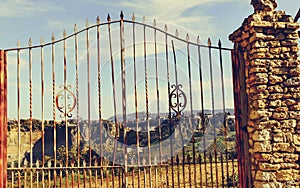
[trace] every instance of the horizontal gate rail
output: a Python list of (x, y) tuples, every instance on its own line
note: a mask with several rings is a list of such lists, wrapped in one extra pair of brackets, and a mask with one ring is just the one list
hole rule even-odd
[[(144, 17), (142, 22), (136, 22), (134, 14), (131, 20), (126, 20), (121, 12), (120, 20), (112, 21), (109, 15), (103, 24), (98, 16), (93, 26), (87, 20), (85, 29), (78, 30), (75, 24), (73, 34), (67, 35), (65, 29), (61, 40), (52, 35), (51, 42), (45, 43), (42, 38), (40, 45), (32, 45), (31, 38), (27, 47), (6, 48), (8, 72), (13, 76), (7, 78), (8, 114), (1, 113), (1, 120), (9, 131), (0, 133), (1, 137), (6, 136), (10, 142), (6, 145), (11, 149), (6, 158), (1, 147), (1, 158), (7, 166), (0, 166), (7, 174), (7, 187), (35, 187), (42, 186), (79, 187), (83, 186), (98, 187), (238, 187), (234, 118), (227, 102), (230, 84), (227, 80), (231, 69), (231, 55), (232, 49), (223, 47), (221, 41), (215, 47), (209, 38), (206, 44), (202, 44), (200, 38), (187, 34), (185, 38), (179, 37), (179, 30), (170, 35), (167, 24), (163, 29), (158, 28), (155, 19), (152, 25), (146, 24)], [(8, 123), (2, 120), (8, 116)], [(1, 110), (5, 104), (1, 102)], [(190, 39), (195, 37), (195, 43)]]

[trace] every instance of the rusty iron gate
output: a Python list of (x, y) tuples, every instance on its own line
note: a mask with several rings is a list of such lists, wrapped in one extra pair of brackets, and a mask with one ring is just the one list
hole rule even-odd
[(119, 20), (113, 21), (107, 16), (107, 22), (100, 22), (99, 16), (93, 26), (86, 22), (86, 28), (78, 31), (75, 25), (73, 34), (67, 35), (64, 30), (62, 38), (57, 40), (53, 34), (51, 43), (44, 43), (43, 38), (38, 46), (32, 45), (31, 38), (27, 47), (21, 47), (19, 42), (17, 48), (0, 51), (1, 64), (0, 68), (1, 78), (1, 118), (0, 147), (1, 187), (150, 187), (238, 187), (238, 179), (235, 125), (233, 110), (228, 107), (228, 95), (232, 95), (232, 79), (227, 79), (231, 72), (231, 61), (232, 49), (224, 48), (219, 40), (218, 46), (213, 46), (209, 38), (206, 44), (202, 44), (199, 37), (187, 35), (182, 38), (176, 29), (174, 35), (169, 33), (170, 27), (158, 23), (148, 24), (143, 17), (143, 22), (137, 22), (133, 14), (132, 20), (125, 20), (122, 12)]

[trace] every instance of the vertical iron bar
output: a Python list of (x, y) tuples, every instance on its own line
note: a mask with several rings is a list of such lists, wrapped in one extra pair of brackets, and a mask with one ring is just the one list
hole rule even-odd
[[(168, 106), (169, 113), (168, 117), (169, 121), (169, 134), (171, 134), (172, 119), (171, 114), (171, 105), (170, 107), (171, 102), (170, 93), (171, 93), (170, 88), (171, 90), (170, 81), (170, 72), (168, 51), (168, 35), (167, 33), (168, 29), (166, 24), (164, 29), (165, 33), (165, 51), (166, 55), (165, 55), (167, 67), (167, 72), (168, 92)], [(172, 135), (170, 141), (171, 156), (172, 158), (173, 152), (173, 144)], [(169, 183), (168, 179), (168, 176), (166, 178), (167, 183), (167, 187)], [(168, 166), (166, 166), (166, 169), (168, 169)], [(167, 176), (168, 174), (168, 172), (167, 171)]]
[[(75, 37), (75, 60), (76, 84), (76, 101), (77, 121), (77, 166), (79, 169), (80, 165), (80, 127), (79, 110), (79, 90), (78, 65), (78, 42), (77, 27), (75, 23), (74, 27)], [(80, 172), (78, 168), (77, 170), (77, 182), (78, 188), (80, 185)]]
[[(217, 168), (217, 155), (216, 140), (217, 136), (216, 135), (216, 128), (215, 113), (215, 109), (214, 92), (214, 85), (213, 74), (212, 59), (211, 54), (212, 56), (211, 47), (211, 40), (209, 39), (208, 38), (209, 55), (210, 71), (210, 75), (211, 85), (210, 83), (211, 88), (209, 89), (211, 89), (212, 105), (212, 120), (214, 131), (214, 159), (215, 165)], [(218, 171), (216, 167), (216, 184), (218, 187)]]
[[(18, 118), (18, 187), (20, 187), (20, 172), (19, 170), (21, 166), (21, 150), (20, 146), (21, 144), (21, 140), (20, 131), (21, 133), (20, 126), (21, 126), (20, 119), (20, 107), (21, 103), (20, 98), (20, 49), (18, 49), (17, 54), (17, 100)], [(18, 48), (19, 46), (19, 41), (18, 43)]]
[[(63, 36), (64, 38), (63, 43), (64, 63), (64, 97), (65, 95), (64, 104), (64, 112), (65, 130), (65, 141), (66, 147), (65, 145), (66, 155), (66, 167), (68, 167), (68, 149), (69, 151), (68, 142), (68, 127), (67, 110), (67, 98), (66, 100), (67, 94), (67, 64), (66, 47), (66, 32), (64, 29)], [(68, 187), (68, 172), (66, 169), (66, 187)]]
[(121, 54), (121, 62), (122, 82), (122, 101), (123, 121), (123, 130), (124, 150), (124, 171), (125, 175), (123, 180), (123, 184), (126, 188), (128, 186), (127, 171), (128, 173), (127, 149), (127, 141), (126, 134), (127, 126), (126, 107), (126, 76), (125, 57), (125, 45), (124, 26), (124, 19), (123, 21), (124, 16), (122, 11), (121, 10), (120, 19), (120, 34)]
[[(45, 103), (45, 96), (44, 98), (45, 92), (44, 75), (44, 51), (43, 46), (41, 46), (40, 50), (41, 56), (41, 93), (42, 91), (41, 102), (42, 100), (41, 104), (42, 126), (42, 168), (46, 167), (45, 166), (45, 122), (44, 118), (45, 112), (44, 113)], [(42, 185), (44, 188), (44, 176), (45, 174), (44, 169), (42, 169)], [(43, 39), (41, 39), (41, 45), (44, 45), (43, 44)]]
[(160, 173), (160, 182), (162, 182), (162, 173), (161, 169), (162, 161), (162, 135), (161, 131), (160, 114), (160, 106), (159, 101), (160, 103), (159, 86), (159, 81), (158, 76), (159, 78), (158, 69), (158, 60), (157, 43), (157, 32), (156, 25), (156, 21), (155, 19), (153, 24), (154, 28), (154, 36), (155, 58), (155, 62), (156, 80), (156, 85), (157, 109), (157, 114), (159, 130), (159, 155)]
[(178, 188), (180, 188), (180, 163), (179, 156), (177, 153), (176, 157), (177, 169), (177, 176)]
[[(107, 19), (108, 23), (109, 41), (110, 51), (111, 69), (112, 82), (113, 88), (113, 99), (114, 107), (115, 125), (116, 129), (114, 143), (113, 160), (113, 166), (115, 165), (115, 161), (117, 148), (117, 142), (118, 128), (118, 121), (116, 109), (116, 93), (115, 84), (114, 67), (114, 63), (112, 51), (112, 43), (111, 34), (110, 19), (110, 15), (108, 15)], [(114, 168), (112, 168), (112, 184), (113, 188), (114, 188)]]
[(188, 61), (188, 65), (189, 83), (190, 101), (190, 110), (191, 112), (189, 122), (190, 120), (190, 128), (192, 128), (192, 150), (193, 156), (194, 174), (194, 181), (196, 185), (196, 172), (195, 155), (195, 145), (194, 130), (195, 130), (193, 125), (194, 119), (193, 110), (193, 106), (192, 89), (192, 81), (191, 76), (192, 78), (191, 72), (191, 68), (190, 51), (189, 36), (188, 33), (186, 37), (187, 45), (187, 49)]
[(87, 103), (88, 101), (88, 118), (89, 138), (89, 159), (88, 163), (90, 168), (92, 163), (91, 159), (92, 155), (91, 146), (91, 119), (90, 106), (91, 108), (90, 100), (91, 96), (90, 91), (90, 61), (89, 42), (89, 38), (88, 19), (86, 22), (86, 47), (87, 53), (86, 51), (87, 61), (87, 85), (88, 99)]
[(205, 126), (205, 121), (204, 104), (203, 86), (202, 65), (201, 53), (200, 44), (200, 39), (198, 35), (197, 39), (198, 49), (199, 71), (200, 88), (201, 106), (201, 122), (203, 137), (203, 151), (204, 157), (203, 155), (204, 163), (205, 181), (205, 185), (207, 186), (207, 172), (206, 155), (206, 144), (205, 135), (204, 137), (206, 127)]
[[(52, 60), (52, 87), (53, 111), (53, 148), (54, 164), (54, 168), (56, 168), (57, 164), (57, 158), (56, 153), (57, 155), (56, 135), (57, 131), (56, 122), (56, 104), (55, 100), (56, 96), (56, 90), (55, 65), (55, 43), (54, 45), (55, 38), (53, 33), (52, 35), (52, 52), (51, 56)], [(54, 170), (54, 176), (53, 180), (54, 182), (54, 186), (56, 186), (56, 170)]]
[(235, 176), (234, 163), (234, 155), (232, 155), (232, 179), (233, 187), (235, 188)]
[[(32, 117), (33, 117), (32, 114), (32, 49), (33, 48), (29, 48), (29, 105), (30, 123), (30, 148), (31, 146), (30, 152), (29, 167), (32, 168), (33, 160), (33, 154), (32, 145), (33, 143), (32, 138), (33, 140), (32, 131), (33, 126)], [(30, 187), (32, 187), (33, 182), (33, 175), (31, 170), (30, 172)], [(29, 46), (31, 47), (32, 43), (30, 38), (29, 41)]]
[(190, 188), (192, 187), (191, 171), (191, 159), (190, 154), (188, 154), (187, 159), (188, 165), (189, 179), (189, 184)]
[[(111, 71), (111, 77), (113, 89), (113, 93), (114, 109), (115, 122), (116, 132), (114, 143), (113, 166), (115, 165), (116, 154), (117, 146), (116, 139), (117, 141), (118, 129), (118, 121), (117, 114), (116, 99), (116, 95), (115, 78), (114, 60), (113, 58), (111, 34), (110, 20), (110, 16), (108, 14), (107, 18), (107, 22), (109, 38), (109, 45), (110, 53)], [(113, 175), (114, 177), (114, 173), (112, 173)], [(114, 186), (114, 181), (113, 184)]]
[[(152, 184), (151, 169), (151, 144), (150, 129), (149, 112), (149, 106), (148, 89), (148, 77), (147, 60), (147, 56), (146, 39), (146, 28), (145, 24), (143, 28), (144, 40), (144, 59), (144, 63), (145, 81), (145, 91), (146, 99), (145, 97), (146, 103), (146, 110), (147, 128), (147, 135), (148, 143), (147, 141), (148, 151), (148, 159), (149, 169), (150, 173), (149, 171), (150, 176), (149, 177), (150, 187), (152, 188)], [(145, 17), (144, 16), (143, 21), (145, 21)]]
[(227, 133), (227, 125), (226, 114), (225, 107), (226, 109), (225, 100), (225, 91), (224, 77), (223, 66), (222, 49), (221, 50), (222, 44), (220, 39), (218, 45), (219, 46), (219, 50), (220, 64), (221, 75), (222, 93), (222, 100), (223, 110), (224, 118), (223, 120), (225, 144), (225, 153), (226, 169), (226, 173), (227, 177), (229, 177), (229, 173), (228, 160), (227, 161), (228, 156)]
[(0, 104), (0, 125), (1, 129), (0, 136), (0, 168), (1, 172), (0, 179), (0, 187), (6, 187), (7, 185), (7, 60), (6, 51), (0, 50), (0, 100), (2, 101)]
[(137, 83), (136, 66), (136, 50), (135, 33), (135, 17), (133, 14), (132, 18), (133, 24), (133, 54), (134, 72), (134, 88), (135, 108), (135, 112), (136, 130), (136, 146), (137, 150), (136, 151), (137, 155), (138, 173), (138, 188), (142, 187), (141, 186), (140, 181), (141, 176), (140, 173), (140, 156), (139, 152), (140, 148), (139, 139), (139, 132), (138, 115), (138, 108), (137, 87)]
[(224, 170), (223, 159), (223, 155), (224, 154), (220, 153), (220, 157), (221, 167), (221, 175), (222, 187), (225, 187), (224, 182), (225, 177), (224, 176)]
[[(100, 166), (104, 165), (103, 164), (103, 160), (102, 162), (103, 156), (103, 148), (102, 143), (103, 145), (103, 140), (102, 133), (103, 135), (102, 118), (102, 109), (101, 92), (101, 62), (100, 53), (101, 55), (100, 46), (100, 36), (101, 38), (100, 31), (100, 19), (98, 15), (97, 20), (97, 53), (98, 71), (98, 113), (99, 117), (100, 135)], [(100, 169), (100, 174), (102, 174), (102, 169)], [(100, 176), (101, 178), (101, 184), (102, 182), (102, 176)]]
[(212, 157), (213, 158), (211, 153), (209, 153), (209, 158), (210, 168), (211, 182), (211, 187), (215, 187), (212, 185), (214, 185), (213, 176), (213, 163), (212, 159), (213, 161)]
[(200, 177), (199, 175), (200, 181), (200, 187), (202, 187), (203, 186), (202, 177), (203, 176), (202, 171), (202, 156), (203, 155), (199, 154), (198, 163), (199, 163), (199, 167)]
[[(174, 166), (173, 162), (174, 159), (173, 154), (174, 156), (173, 149), (173, 136), (172, 134), (170, 138), (171, 146), (171, 160), (172, 176), (172, 185), (174, 188)], [(175, 76), (176, 82), (176, 87), (178, 87), (178, 81), (177, 66), (176, 55), (174, 45), (173, 39), (171, 42), (172, 42), (173, 55), (174, 59)], [(176, 90), (177, 102), (178, 105), (179, 103), (179, 99), (178, 90)], [(171, 125), (170, 127), (170, 135), (172, 131), (171, 129)], [(178, 112), (176, 113), (180, 113), (178, 108)], [(176, 114), (177, 116), (181, 114)], [(175, 117), (178, 118), (180, 117)]]

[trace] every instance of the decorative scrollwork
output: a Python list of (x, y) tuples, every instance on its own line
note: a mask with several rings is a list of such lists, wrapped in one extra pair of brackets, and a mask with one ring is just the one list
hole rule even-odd
[(71, 90), (71, 85), (69, 85), (65, 87), (63, 86), (61, 86), (62, 89), (60, 90), (56, 96), (56, 106), (58, 110), (62, 113), (61, 117), (66, 117), (71, 118), (72, 116), (71, 112), (73, 111), (76, 105), (76, 98), (72, 91)]
[(176, 85), (172, 85), (171, 88), (174, 88), (170, 94), (169, 97), (170, 104), (169, 105), (171, 109), (175, 112), (177, 117), (181, 115), (181, 113), (185, 108), (187, 103), (187, 99), (185, 93), (179, 88), (182, 88), (182, 85), (180, 84)]

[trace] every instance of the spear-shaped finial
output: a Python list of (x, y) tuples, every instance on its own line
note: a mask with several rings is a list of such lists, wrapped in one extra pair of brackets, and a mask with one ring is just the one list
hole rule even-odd
[(78, 32), (77, 31), (77, 24), (74, 24), (74, 33)]
[(220, 49), (222, 45), (222, 44), (220, 39), (219, 38), (218, 45)]
[(212, 39), (208, 38), (208, 42), (207, 43), (210, 48), (211, 46), (211, 40)]
[(146, 21), (146, 19), (144, 15), (142, 21), (144, 24)]
[(55, 37), (54, 33), (52, 33), (51, 40), (53, 43), (55, 41)]
[(123, 10), (122, 12), (121, 10), (120, 17), (122, 21), (124, 18)]
[(197, 44), (200, 45), (200, 38), (201, 37), (197, 36)]
[(100, 23), (100, 19), (99, 14), (96, 19), (96, 24), (99, 25)]
[(167, 32), (168, 30), (168, 28), (166, 24), (165, 23), (164, 31)]
[(44, 44), (44, 40), (43, 37), (41, 37), (40, 42), (41, 46), (42, 45)]
[(87, 17), (86, 20), (86, 25), (85, 23), (87, 29), (89, 26), (89, 22)]
[(33, 46), (32, 45), (32, 39), (30, 37), (28, 43), (29, 47)]
[(18, 40), (16, 45), (17, 45), (18, 48), (20, 48), (20, 40)]
[(66, 30), (64, 28), (63, 33), (63, 37), (66, 38)]
[(154, 19), (153, 24), (154, 28), (155, 27), (157, 26), (156, 19)]
[(132, 17), (132, 21), (135, 22), (135, 18), (136, 20), (135, 15), (134, 13), (133, 13)]
[(188, 42), (190, 39), (189, 34), (187, 32), (186, 39)]
[(175, 36), (178, 37), (179, 35), (179, 33), (177, 29), (175, 31)]
[(108, 13), (107, 20), (109, 23), (111, 20), (111, 18), (109, 14)]

